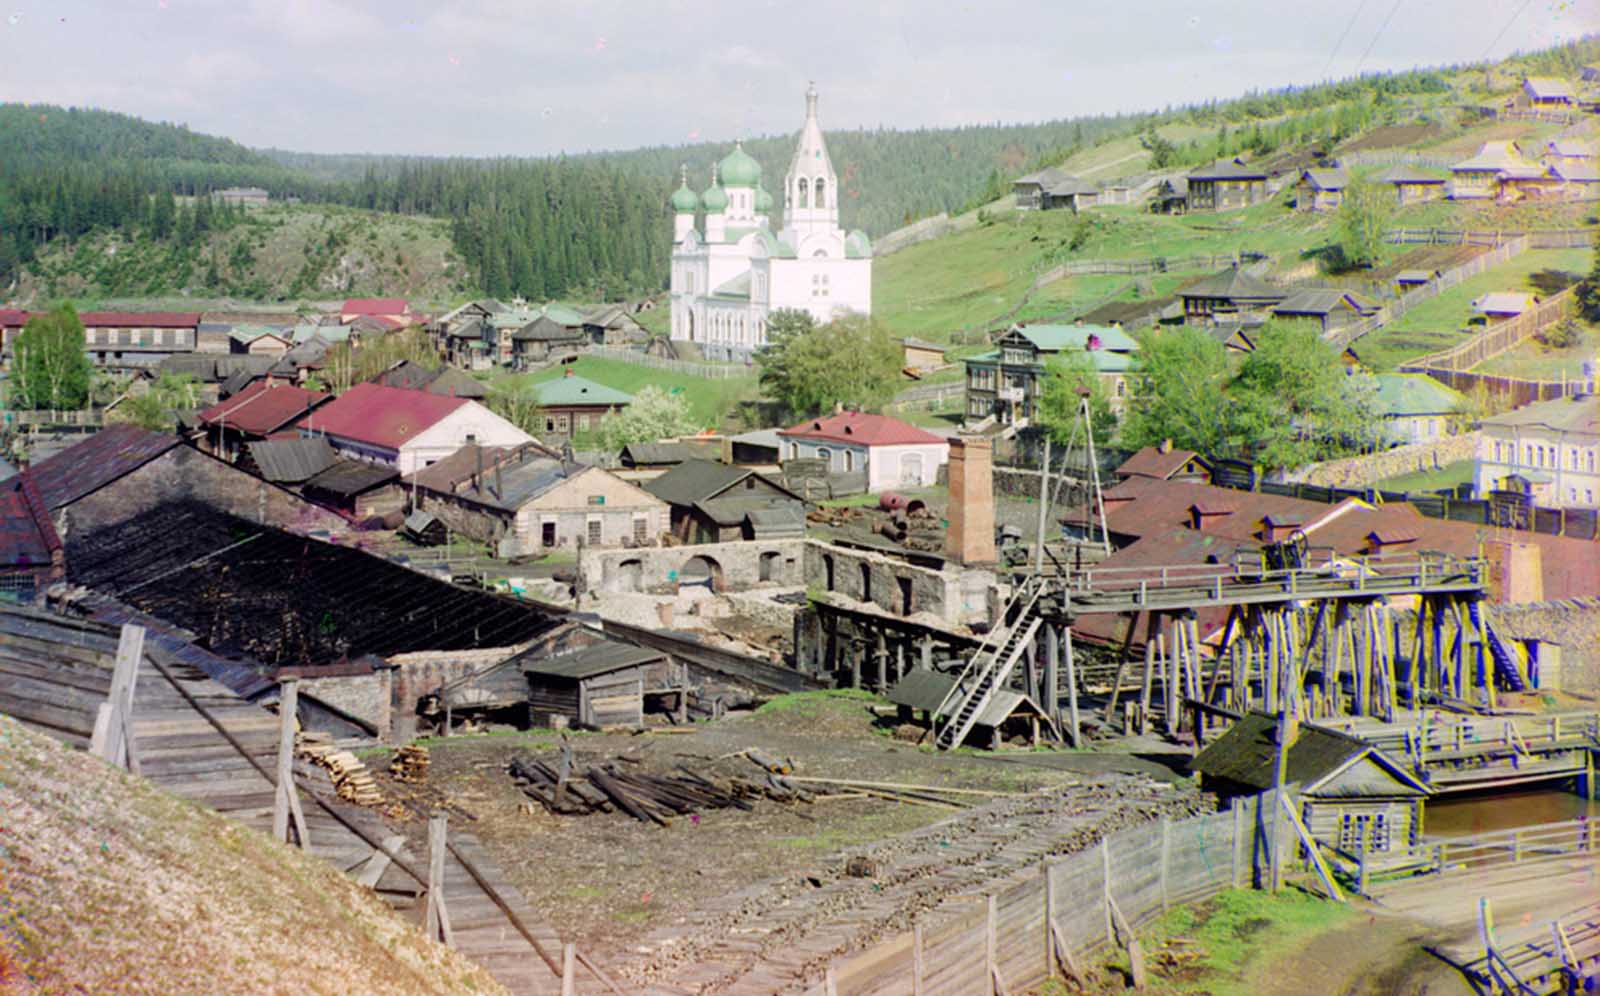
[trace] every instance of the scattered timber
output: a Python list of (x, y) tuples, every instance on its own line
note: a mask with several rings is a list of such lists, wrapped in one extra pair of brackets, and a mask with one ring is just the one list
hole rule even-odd
[(734, 777), (717, 780), (679, 765), (673, 774), (653, 774), (621, 766), (619, 757), (587, 768), (582, 774), (567, 774), (546, 762), (524, 754), (507, 764), (507, 771), (524, 793), (554, 815), (580, 815), (597, 812), (620, 812), (641, 821), (667, 827), (677, 817), (721, 809), (753, 810), (753, 800), (762, 799), (788, 803), (811, 803), (815, 795), (786, 777), (769, 772), (761, 779)]

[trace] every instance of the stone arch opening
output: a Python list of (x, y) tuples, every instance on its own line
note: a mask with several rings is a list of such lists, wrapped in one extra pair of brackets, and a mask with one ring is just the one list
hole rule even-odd
[(697, 555), (686, 562), (679, 573), (679, 591), (692, 587), (703, 587), (714, 593), (724, 591), (723, 570), (717, 559), (703, 555)]
[(780, 554), (776, 551), (766, 551), (760, 554), (758, 562), (758, 580), (762, 582), (771, 582), (777, 580), (780, 563)]

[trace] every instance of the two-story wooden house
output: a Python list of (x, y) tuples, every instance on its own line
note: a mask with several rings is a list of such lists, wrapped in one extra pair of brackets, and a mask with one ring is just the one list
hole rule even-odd
[(1320, 213), (1336, 210), (1342, 202), (1345, 190), (1349, 183), (1349, 176), (1343, 169), (1337, 168), (1305, 169), (1296, 185), (1296, 210), (1304, 212)]
[(1445, 197), (1446, 179), (1419, 167), (1408, 165), (1398, 165), (1380, 174), (1375, 178), (1377, 182), (1389, 185), (1395, 192), (1396, 204), (1401, 207)]
[(1077, 324), (1015, 326), (998, 340), (996, 350), (967, 359), (967, 416), (979, 420), (993, 415), (1006, 425), (1035, 417), (1050, 361), (1060, 355), (1081, 355), (1092, 366), (1104, 386), (1112, 409), (1120, 412), (1132, 387), (1129, 381), (1135, 367), (1139, 342), (1120, 328)]
[(116, 372), (136, 372), (155, 368), (169, 356), (195, 352), (200, 317), (197, 313), (147, 312), (82, 312), (79, 316), (85, 331), (85, 350), (96, 367)]
[(1177, 292), (1183, 303), (1184, 321), (1189, 324), (1213, 324), (1238, 320), (1251, 316), (1262, 316), (1289, 296), (1289, 291), (1253, 277), (1236, 265), (1181, 289)]
[(1204, 210), (1228, 210), (1250, 206), (1267, 200), (1267, 173), (1236, 158), (1218, 162), (1191, 172), (1187, 178), (1186, 206), (1189, 211)]

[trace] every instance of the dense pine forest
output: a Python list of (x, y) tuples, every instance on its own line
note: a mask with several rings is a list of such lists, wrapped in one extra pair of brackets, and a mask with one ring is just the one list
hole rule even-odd
[[(178, 271), (161, 285), (204, 293), (217, 266), (189, 256), (197, 235), (238, 225), (242, 215), (195, 196), (236, 184), (266, 187), (274, 197), (444, 219), (473, 289), (493, 295), (615, 297), (660, 289), (666, 278), (671, 220), (665, 202), (684, 163), (697, 190), (707, 186), (711, 163), (729, 152), (730, 143), (715, 143), (547, 158), (477, 160), (347, 154), (331, 156), (247, 148), (235, 142), (113, 112), (6, 103), (0, 109), (0, 294), (44, 250), (102, 231), (161, 246)], [(877, 237), (923, 216), (972, 208), (1007, 192), (1014, 177), (1106, 141), (1140, 136), (1151, 166), (1177, 168), (1242, 151), (1263, 155), (1287, 148), (1328, 145), (1409, 113), (1421, 101), (1469, 102), (1496, 67), (1479, 66), (1369, 76), (1311, 87), (1287, 88), (1155, 113), (937, 129), (828, 131), (828, 142), (841, 182), (841, 223)], [(1600, 39), (1591, 38), (1501, 62), (1497, 71), (1571, 75), (1600, 58)], [(750, 138), (743, 145), (763, 166), (767, 189), (779, 198), (794, 139), (788, 134)], [(1208, 132), (1175, 143), (1154, 131), (1167, 124), (1199, 125)]]

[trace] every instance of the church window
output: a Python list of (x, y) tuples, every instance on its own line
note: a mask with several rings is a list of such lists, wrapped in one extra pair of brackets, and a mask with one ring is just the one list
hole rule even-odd
[(797, 188), (797, 206), (803, 208), (808, 207), (808, 181), (804, 178), (799, 178)]
[(816, 179), (814, 187), (815, 205), (818, 208), (826, 208), (826, 180), (820, 177)]

